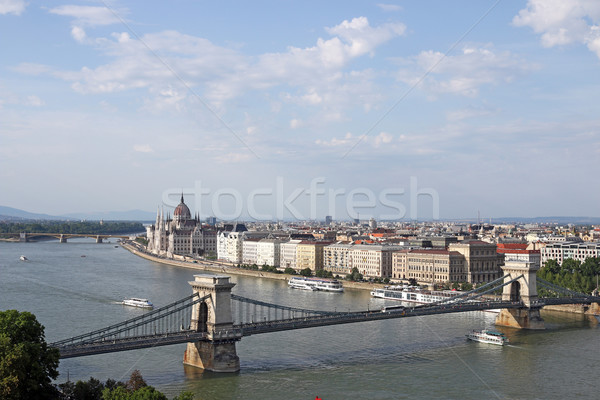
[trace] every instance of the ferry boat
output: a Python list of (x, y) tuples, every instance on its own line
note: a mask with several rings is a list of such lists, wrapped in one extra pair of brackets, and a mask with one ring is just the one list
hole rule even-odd
[(500, 345), (504, 345), (508, 343), (509, 339), (502, 333), (485, 329), (480, 331), (474, 330), (467, 334), (466, 337), (470, 340), (486, 343)]
[(148, 300), (147, 299), (135, 298), (129, 298), (131, 299), (126, 299), (122, 301), (123, 306), (124, 305), (143, 308), (153, 308), (153, 304)]
[(437, 291), (423, 290), (417, 287), (404, 285), (405, 286), (387, 286), (383, 288), (376, 288), (371, 291), (371, 297), (393, 300), (420, 303), (424, 304), (447, 300), (465, 293), (461, 292), (448, 290), (442, 291)]
[(326, 279), (321, 278), (301, 277), (292, 277), (288, 282), (288, 286), (292, 288), (302, 289), (307, 290), (318, 291), (343, 292), (343, 287), (342, 283), (336, 280)]

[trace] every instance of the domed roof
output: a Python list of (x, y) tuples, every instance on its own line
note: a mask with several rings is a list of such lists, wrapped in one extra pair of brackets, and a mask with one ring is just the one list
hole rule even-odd
[(173, 215), (179, 219), (191, 219), (191, 214), (190, 210), (186, 204), (184, 202), (183, 194), (182, 194), (180, 203), (175, 209)]

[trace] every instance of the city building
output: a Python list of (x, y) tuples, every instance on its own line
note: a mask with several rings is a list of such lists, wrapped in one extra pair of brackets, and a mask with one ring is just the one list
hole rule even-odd
[(453, 251), (437, 249), (410, 249), (408, 250), (402, 250), (394, 253), (392, 259), (392, 274), (391, 278), (395, 280), (405, 280), (414, 279), (420, 284), (435, 284), (455, 282), (466, 282), (467, 280), (465, 265), (465, 257), (457, 251)]
[(318, 271), (323, 269), (323, 248), (327, 245), (331, 244), (331, 242), (325, 241), (312, 241), (304, 240), (296, 245), (296, 270), (302, 270), (308, 268), (313, 272)]
[(333, 243), (323, 248), (323, 266), (324, 270), (328, 271), (335, 275), (344, 276), (351, 273), (348, 253), (355, 245), (347, 243)]
[(257, 259), (256, 264), (260, 266), (265, 265), (276, 267), (280, 266), (281, 241), (271, 236), (266, 238), (259, 240), (257, 244)]
[(456, 243), (449, 244), (448, 251), (455, 251), (463, 255), (465, 259), (464, 263), (466, 282), (477, 284), (490, 282), (502, 276), (501, 266), (502, 256), (498, 256), (496, 244), (471, 239)]
[(217, 252), (217, 245), (216, 232), (211, 229), (203, 227), (198, 217), (192, 218), (191, 213), (185, 202), (182, 194), (180, 204), (175, 208), (172, 219), (168, 216), (165, 218), (162, 210), (157, 211), (157, 215), (155, 223), (146, 228), (146, 234), (148, 241), (147, 250), (154, 254), (172, 258), (176, 255), (185, 256), (196, 256), (200, 255), (209, 256), (216, 256)]
[(392, 275), (392, 256), (393, 252), (400, 250), (399, 246), (360, 244), (352, 246), (348, 253), (348, 266), (350, 270), (357, 268), (358, 272), (362, 274), (364, 278), (390, 278)]
[(564, 242), (560, 243), (550, 243), (541, 248), (541, 262), (543, 266), (549, 259), (553, 259), (557, 261), (559, 265), (566, 259), (571, 258), (583, 262), (586, 258), (593, 257), (600, 257), (600, 242), (593, 243), (587, 242)]
[(281, 243), (280, 248), (280, 268), (284, 269), (287, 268), (297, 269), (296, 265), (297, 245), (303, 240), (297, 239), (292, 239), (288, 241)]

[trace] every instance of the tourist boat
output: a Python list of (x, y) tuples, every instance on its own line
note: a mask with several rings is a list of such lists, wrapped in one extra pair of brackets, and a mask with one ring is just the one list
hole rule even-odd
[(292, 277), (288, 282), (288, 286), (292, 288), (302, 289), (307, 290), (318, 291), (343, 292), (343, 287), (342, 283), (336, 280), (326, 279), (321, 278), (301, 277)]
[(21, 255), (19, 259), (22, 261), (28, 261), (28, 258), (26, 256), (22, 255)]
[(508, 338), (502, 333), (485, 329), (480, 331), (474, 330), (465, 336), (470, 340), (486, 343), (494, 344), (499, 345), (504, 345), (509, 342)]
[(129, 298), (131, 299), (126, 299), (121, 302), (123, 303), (121, 304), (135, 307), (146, 308), (153, 308), (153, 304), (148, 300), (147, 299), (135, 298)]
[(448, 290), (442, 291), (436, 291), (424, 290), (417, 287), (404, 285), (405, 286), (387, 286), (383, 288), (376, 288), (371, 291), (371, 296), (378, 298), (418, 303), (425, 304), (448, 300), (465, 293), (462, 292)]

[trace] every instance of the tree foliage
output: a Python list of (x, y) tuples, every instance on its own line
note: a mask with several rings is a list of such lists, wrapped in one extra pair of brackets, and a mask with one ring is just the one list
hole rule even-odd
[(309, 267), (303, 269), (298, 273), (303, 276), (308, 277), (312, 276), (312, 271)]
[(333, 278), (333, 274), (331, 271), (327, 271), (327, 270), (322, 269), (320, 270), (315, 271), (315, 275), (316, 277), (325, 278)]
[[(103, 384), (93, 377), (88, 381), (67, 382), (59, 385), (62, 398), (72, 400), (167, 400), (167, 397), (162, 393), (146, 383), (140, 372), (135, 369), (127, 382), (120, 382), (110, 379)], [(182, 392), (172, 400), (194, 400), (194, 394), (190, 392)]]
[(346, 279), (352, 281), (361, 281), (363, 280), (363, 276), (359, 271), (357, 267), (354, 267), (351, 271), (351, 273), (346, 276)]
[(570, 258), (563, 261), (562, 265), (559, 265), (557, 261), (552, 259), (547, 261), (544, 266), (536, 273), (539, 277), (549, 282), (571, 290), (583, 293), (591, 293), (596, 287), (597, 278), (600, 274), (600, 258), (589, 257), (583, 263), (578, 260)]
[(34, 315), (28, 312), (19, 312), (15, 310), (0, 311), (0, 398), (4, 400), (33, 399), (51, 399), (56, 398), (57, 392), (51, 380), (58, 378), (59, 353), (57, 349), (49, 348), (45, 340), (44, 327), (39, 323)]
[(81, 234), (123, 234), (144, 232), (145, 228), (141, 222), (113, 221), (104, 222), (94, 221), (36, 221), (34, 222), (28, 222), (8, 223), (4, 222), (0, 223), (0, 233), (18, 233), (22, 232), (41, 233)]

